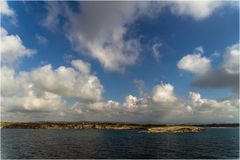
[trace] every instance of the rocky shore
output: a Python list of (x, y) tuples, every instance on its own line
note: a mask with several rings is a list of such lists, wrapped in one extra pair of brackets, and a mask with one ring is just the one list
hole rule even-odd
[(210, 125), (166, 125), (146, 124), (135, 124), (119, 123), (99, 122), (33, 122), (24, 123), (16, 122), (1, 122), (1, 128), (6, 128), (27, 129), (95, 129), (116, 130), (129, 130), (133, 129), (146, 131), (150, 133), (160, 133), (164, 132), (171, 133), (195, 132), (199, 132), (204, 130), (209, 127), (223, 127), (221, 126), (228, 127), (239, 127), (239, 124), (219, 125), (214, 124)]
[(197, 132), (205, 130), (206, 129), (202, 127), (192, 126), (166, 126), (164, 127), (153, 127), (147, 128), (147, 131), (151, 133), (162, 133), (166, 132), (169, 133), (176, 133), (191, 132)]

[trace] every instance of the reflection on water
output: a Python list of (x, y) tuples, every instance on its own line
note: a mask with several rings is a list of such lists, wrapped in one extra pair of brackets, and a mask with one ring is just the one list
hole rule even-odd
[(239, 133), (238, 128), (228, 128), (220, 129), (214, 128), (216, 129), (208, 129), (207, 131), (196, 133), (178, 133), (176, 134), (160, 133), (161, 134), (140, 132), (136, 130), (121, 131), (107, 130), (64, 130), (30, 129), (1, 129), (1, 158), (8, 158), (12, 159), (17, 158), (39, 158), (43, 159), (52, 158), (102, 158), (238, 158), (239, 154)]

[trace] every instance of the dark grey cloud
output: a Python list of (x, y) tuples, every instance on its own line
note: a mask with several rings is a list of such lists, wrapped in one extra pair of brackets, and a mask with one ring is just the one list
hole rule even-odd
[(207, 88), (217, 88), (230, 87), (234, 89), (238, 89), (239, 87), (239, 54), (240, 56), (239, 47), (239, 43), (235, 44), (226, 48), (226, 51), (223, 58), (224, 58), (220, 68), (214, 70), (214, 69), (209, 72), (204, 73), (206, 74), (200, 75), (198, 76), (196, 80), (192, 83), (194, 85), (192, 86)]
[(239, 87), (239, 73), (237, 74), (230, 74), (223, 70), (216, 70), (203, 75), (197, 78), (192, 84), (193, 86), (201, 88), (219, 88), (230, 87), (234, 89), (238, 89)]

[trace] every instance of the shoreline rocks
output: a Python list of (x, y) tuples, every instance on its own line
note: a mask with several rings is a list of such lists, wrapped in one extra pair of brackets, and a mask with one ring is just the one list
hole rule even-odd
[(199, 132), (205, 130), (203, 127), (189, 126), (169, 126), (165, 127), (157, 127), (147, 128), (147, 131), (150, 133), (177, 133), (192, 132), (190, 133)]

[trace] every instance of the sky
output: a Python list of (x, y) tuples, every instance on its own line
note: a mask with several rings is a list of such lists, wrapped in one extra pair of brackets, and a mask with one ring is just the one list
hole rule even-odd
[(74, 1), (70, 2), (24, 1), (1, 1), (1, 41), (0, 45), (1, 59), (1, 121), (109, 121), (145, 123), (235, 123), (239, 121), (239, 5), (237, 1), (171, 1), (93, 2)]

